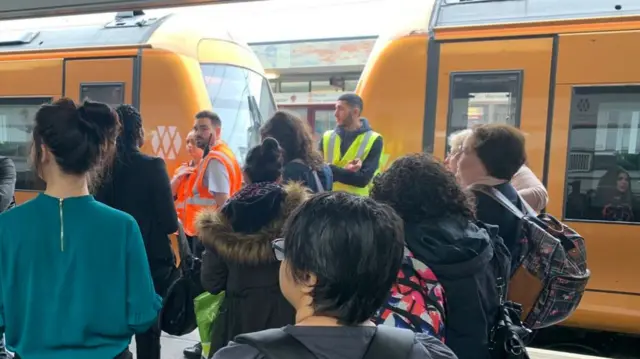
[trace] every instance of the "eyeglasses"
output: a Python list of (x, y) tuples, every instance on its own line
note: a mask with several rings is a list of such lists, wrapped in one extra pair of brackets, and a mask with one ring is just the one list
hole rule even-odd
[(278, 261), (283, 261), (285, 257), (284, 252), (284, 238), (279, 238), (272, 241), (272, 248), (274, 251), (275, 256)]

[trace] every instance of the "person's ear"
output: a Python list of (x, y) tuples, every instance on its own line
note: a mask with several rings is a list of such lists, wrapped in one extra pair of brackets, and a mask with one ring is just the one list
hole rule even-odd
[(302, 292), (306, 295), (310, 295), (317, 284), (318, 280), (316, 275), (312, 273), (306, 273), (303, 278), (303, 282), (301, 284), (302, 288)]
[(50, 159), (50, 158), (52, 155), (48, 148), (43, 144), (42, 143), (40, 150), (41, 151), (40, 162), (42, 164), (46, 164)]

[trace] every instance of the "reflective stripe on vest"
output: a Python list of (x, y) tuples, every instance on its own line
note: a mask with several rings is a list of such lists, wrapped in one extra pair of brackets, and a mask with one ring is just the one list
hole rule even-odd
[[(375, 141), (381, 135), (371, 130), (358, 135), (344, 155), (341, 158), (341, 139), (335, 131), (328, 131), (323, 134), (323, 148), (325, 162), (344, 168), (352, 161), (358, 158), (364, 161), (368, 155)], [(364, 187), (359, 187), (347, 185), (338, 182), (334, 182), (334, 191), (343, 191), (359, 195), (367, 196), (369, 193), (371, 182)], [(374, 176), (379, 172), (379, 166)]]

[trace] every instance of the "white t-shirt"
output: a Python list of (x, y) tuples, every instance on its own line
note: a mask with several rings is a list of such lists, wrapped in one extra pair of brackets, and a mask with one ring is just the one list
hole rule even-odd
[(211, 159), (207, 165), (203, 178), (203, 185), (208, 188), (209, 191), (212, 195), (217, 193), (220, 194), (230, 194), (230, 183), (229, 174), (226, 168), (222, 162), (216, 159)]

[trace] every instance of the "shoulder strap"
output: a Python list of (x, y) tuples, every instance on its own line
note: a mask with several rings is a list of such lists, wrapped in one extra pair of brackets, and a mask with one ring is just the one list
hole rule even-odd
[(325, 192), (324, 188), (319, 177), (317, 173), (312, 167), (307, 165), (303, 160), (298, 158), (298, 159), (291, 160), (291, 162), (298, 163), (305, 165), (310, 169), (314, 179), (317, 189), (317, 193), (321, 193)]
[(525, 209), (526, 214), (518, 208), (498, 190), (490, 186), (482, 185), (473, 185), (471, 188), (472, 191), (480, 192), (490, 197), (496, 201), (508, 210), (517, 217), (521, 219), (528, 215), (531, 216), (536, 216), (535, 212), (523, 198), (518, 194), (518, 196)]
[(249, 345), (256, 349), (268, 359), (317, 359), (317, 357), (295, 338), (281, 329), (269, 329), (263, 331), (239, 335), (234, 340), (235, 343)]
[(366, 352), (362, 359), (386, 359), (390, 358), (403, 359), (409, 359), (411, 355), (415, 341), (415, 333), (409, 330), (396, 328), (388, 326), (382, 325), (377, 327), (376, 333), (372, 339)]

